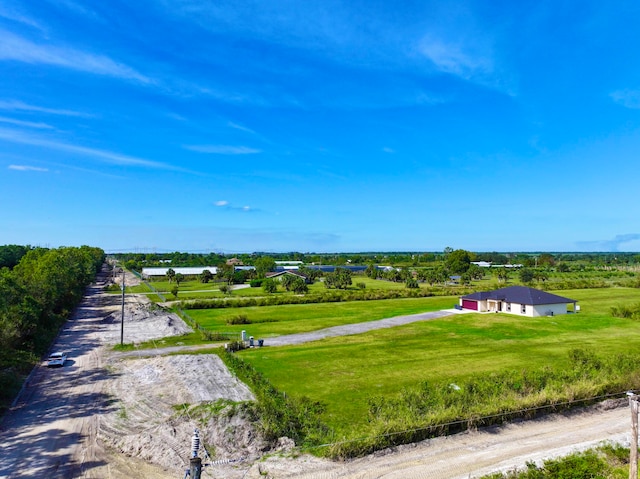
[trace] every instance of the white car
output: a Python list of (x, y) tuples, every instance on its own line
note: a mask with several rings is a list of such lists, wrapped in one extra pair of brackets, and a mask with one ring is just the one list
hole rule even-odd
[(47, 361), (47, 367), (63, 367), (67, 358), (67, 354), (64, 352), (53, 352), (49, 357)]

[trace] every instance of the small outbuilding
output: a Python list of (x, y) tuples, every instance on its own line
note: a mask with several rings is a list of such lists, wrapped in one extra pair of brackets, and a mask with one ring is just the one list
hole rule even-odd
[(502, 312), (532, 317), (561, 315), (569, 312), (568, 305), (573, 304), (573, 313), (578, 311), (577, 301), (533, 288), (522, 286), (513, 286), (486, 292), (478, 292), (460, 297), (460, 306), (465, 310), (481, 312)]

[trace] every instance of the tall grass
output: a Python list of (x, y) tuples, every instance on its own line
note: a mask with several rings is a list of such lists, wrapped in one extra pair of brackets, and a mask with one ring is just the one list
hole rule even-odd
[(481, 479), (593, 479), (600, 478), (604, 479), (623, 478), (628, 477), (629, 449), (618, 445), (606, 444), (596, 448), (581, 452), (577, 452), (561, 458), (545, 460), (543, 465), (539, 466), (533, 463), (527, 463), (524, 470), (516, 470), (504, 473), (496, 473), (485, 476)]
[(637, 304), (627, 305), (623, 304), (616, 306), (611, 307), (610, 311), (612, 316), (616, 317), (629, 319), (640, 320), (640, 303), (635, 303)]

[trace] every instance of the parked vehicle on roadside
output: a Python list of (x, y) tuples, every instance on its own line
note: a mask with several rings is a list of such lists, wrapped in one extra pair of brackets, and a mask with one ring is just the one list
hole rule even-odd
[(67, 358), (67, 354), (64, 352), (53, 352), (48, 358), (47, 363), (47, 367), (60, 367), (64, 366), (65, 363)]

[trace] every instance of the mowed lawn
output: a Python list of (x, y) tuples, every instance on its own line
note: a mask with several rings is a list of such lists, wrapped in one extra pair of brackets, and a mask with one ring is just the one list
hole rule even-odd
[[(266, 338), (288, 334), (313, 331), (334, 326), (382, 319), (402, 315), (453, 308), (457, 301), (457, 297), (443, 296), (437, 297), (327, 303), (316, 303), (310, 304), (214, 309), (187, 310), (188, 314), (202, 326), (212, 331), (221, 332), (239, 332), (246, 329), (248, 335), (258, 338)], [(237, 315), (245, 315), (252, 324), (231, 325), (226, 322)]]
[[(503, 314), (464, 314), (356, 335), (324, 340), (297, 346), (256, 348), (238, 353), (267, 376), (278, 389), (292, 395), (303, 395), (327, 404), (326, 420), (341, 436), (354, 437), (367, 426), (367, 399), (377, 395), (393, 395), (404, 388), (413, 387), (424, 381), (445, 381), (450, 384), (475, 375), (486, 375), (507, 369), (532, 369), (567, 364), (569, 350), (575, 348), (590, 348), (601, 356), (640, 350), (640, 322), (610, 317), (610, 306), (640, 303), (640, 289), (612, 289), (560, 291), (555, 293), (580, 301), (582, 312), (564, 316), (528, 318)], [(291, 311), (283, 311), (282, 322), (296, 325), (307, 318), (315, 324), (336, 325), (337, 317), (347, 313), (346, 305), (333, 304), (321, 315), (315, 304), (306, 316), (304, 307), (294, 313), (300, 316), (287, 322), (286, 317)], [(371, 319), (378, 319), (381, 310), (371, 305)], [(451, 306), (451, 297), (443, 305)]]

